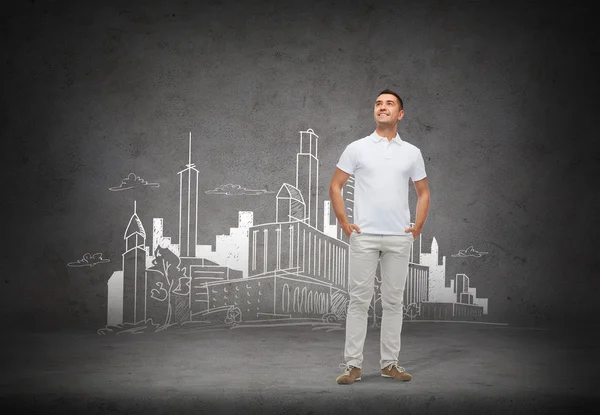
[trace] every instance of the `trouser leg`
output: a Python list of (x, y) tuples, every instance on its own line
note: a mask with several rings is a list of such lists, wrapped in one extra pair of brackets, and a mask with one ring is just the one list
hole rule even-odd
[(364, 343), (366, 335), (368, 311), (374, 292), (374, 278), (379, 259), (380, 252), (377, 243), (378, 237), (372, 235), (353, 233), (350, 239), (349, 270), (348, 288), (349, 296), (349, 302), (346, 320), (346, 335), (344, 357), (347, 365), (362, 368)]
[(381, 329), (380, 350), (381, 358), (380, 363), (382, 368), (397, 361), (401, 347), (401, 336), (403, 317), (404, 293), (408, 271), (410, 249), (413, 241), (412, 235), (406, 236), (384, 236), (382, 244), (382, 252), (380, 261), (381, 271), (381, 296), (382, 312)]

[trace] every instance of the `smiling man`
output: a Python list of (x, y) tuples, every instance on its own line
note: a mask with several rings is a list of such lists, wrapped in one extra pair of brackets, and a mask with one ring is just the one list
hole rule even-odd
[[(403, 315), (403, 299), (408, 271), (409, 256), (411, 245), (421, 232), (428, 214), (430, 197), (423, 157), (420, 150), (415, 146), (401, 139), (397, 132), (397, 125), (404, 115), (402, 100), (396, 92), (386, 89), (380, 93), (375, 102), (374, 113), (376, 128), (372, 134), (347, 145), (338, 162), (330, 186), (330, 196), (335, 214), (350, 243), (348, 288), (350, 299), (347, 313), (343, 373), (336, 378), (338, 384), (351, 384), (362, 378), (363, 349), (366, 335), (368, 310), (374, 291), (374, 279), (377, 266), (380, 262), (382, 310), (380, 349), (381, 377), (409, 382), (413, 378), (398, 362), (401, 345), (401, 335)], [(353, 223), (349, 224), (345, 211), (341, 190), (352, 173), (355, 177)], [(409, 178), (413, 183), (418, 197), (414, 227), (410, 225), (409, 192)]]

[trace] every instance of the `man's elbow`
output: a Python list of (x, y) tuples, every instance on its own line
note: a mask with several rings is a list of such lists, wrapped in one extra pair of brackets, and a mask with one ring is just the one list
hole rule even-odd
[(425, 189), (419, 192), (418, 192), (417, 196), (419, 200), (428, 201), (430, 200), (430, 193), (429, 189)]
[(333, 198), (335, 194), (336, 195), (337, 195), (341, 193), (341, 188), (337, 183), (333, 182), (330, 185), (329, 190), (329, 194), (330, 198)]

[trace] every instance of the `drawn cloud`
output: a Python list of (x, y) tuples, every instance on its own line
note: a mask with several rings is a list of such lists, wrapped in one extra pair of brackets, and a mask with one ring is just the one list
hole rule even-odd
[(92, 267), (96, 265), (96, 264), (110, 262), (110, 259), (102, 259), (102, 253), (96, 253), (92, 255), (88, 253), (84, 254), (82, 259), (66, 264), (71, 267)]
[(114, 191), (118, 191), (131, 189), (137, 187), (147, 186), (154, 187), (159, 187), (159, 183), (150, 183), (133, 173), (131, 173), (125, 178), (124, 178), (119, 186), (109, 188), (109, 190)]
[(487, 254), (489, 252), (482, 252), (475, 250), (474, 250), (473, 246), (469, 246), (468, 248), (464, 250), (459, 250), (458, 254), (453, 254), (452, 257), (480, 257), (483, 255)]
[(205, 193), (210, 194), (222, 194), (230, 196), (231, 195), (257, 195), (269, 193), (274, 193), (273, 191), (261, 190), (254, 190), (241, 187), (243, 186), (230, 184), (220, 185), (217, 189), (205, 191)]

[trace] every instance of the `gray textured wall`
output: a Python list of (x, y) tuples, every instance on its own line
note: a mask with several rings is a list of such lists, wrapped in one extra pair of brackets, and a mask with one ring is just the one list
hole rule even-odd
[[(122, 2), (26, 1), (4, 9), (2, 19), (4, 41), (2, 119), (5, 224), (1, 300), (5, 323), (28, 327), (86, 327), (94, 330), (106, 323), (106, 281), (120, 265), (122, 235), (136, 199), (144, 225), (151, 229), (151, 217), (165, 217), (165, 231), (176, 237), (178, 185), (176, 174), (187, 163), (188, 135), (192, 131), (194, 159), (206, 191), (228, 182), (275, 192), (283, 182), (293, 180), (299, 130), (313, 128), (319, 136), (320, 194), (326, 199), (328, 181), (344, 145), (373, 131), (372, 106), (375, 95), (386, 86), (397, 90), (405, 100), (406, 116), (398, 128), (403, 138), (423, 149), (432, 193), (432, 205), (424, 236), (437, 238), (450, 272), (466, 272), (480, 297), (488, 297), (495, 320), (522, 325), (544, 325), (593, 319), (594, 293), (600, 288), (593, 272), (599, 263), (590, 230), (599, 228), (591, 207), (598, 156), (587, 144), (598, 121), (590, 95), (598, 88), (589, 63), (593, 41), (588, 10), (522, 2), (466, 2), (398, 1), (391, 4), (372, 2), (302, 1), (283, 6), (266, 1), (158, 2)], [(236, 224), (238, 210), (254, 210), (256, 222), (273, 220), (273, 199), (267, 195), (226, 199), (201, 193), (200, 243), (209, 244)], [(143, 188), (127, 194), (108, 191), (132, 171), (161, 188)], [(112, 262), (88, 268), (66, 267), (85, 252), (100, 252)], [(490, 253), (480, 258), (452, 258), (452, 254), (470, 245)]]

